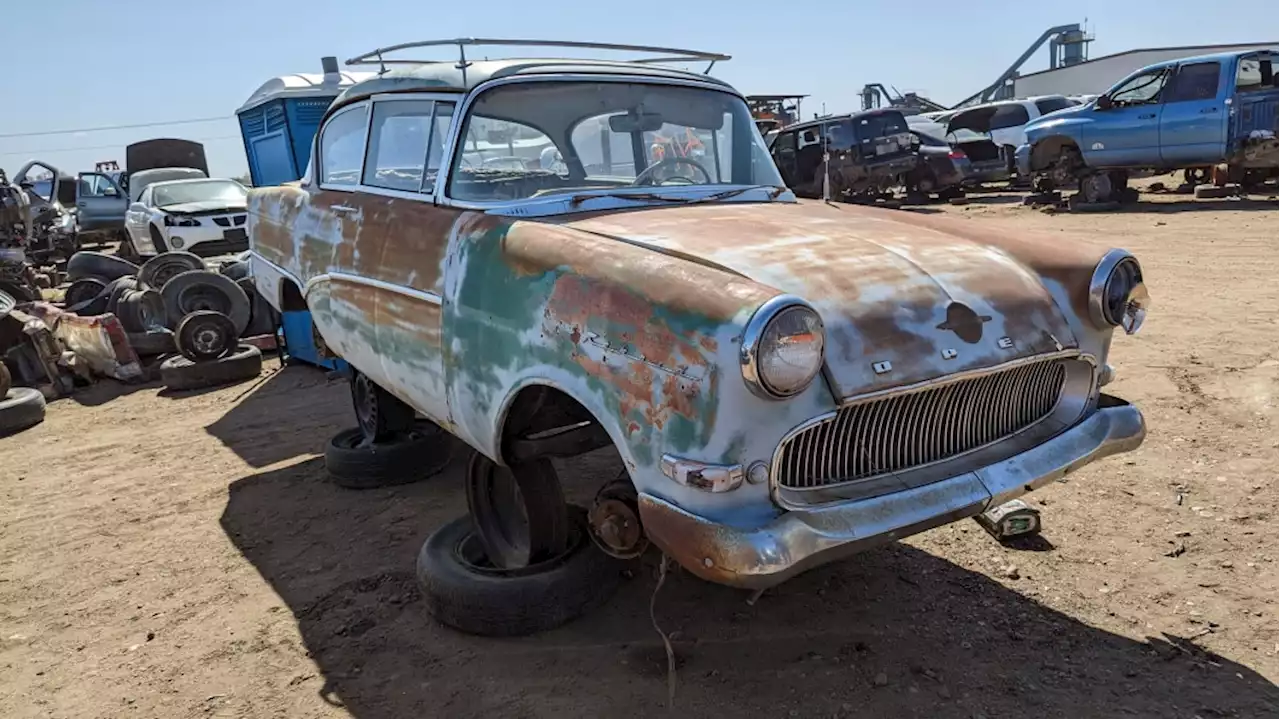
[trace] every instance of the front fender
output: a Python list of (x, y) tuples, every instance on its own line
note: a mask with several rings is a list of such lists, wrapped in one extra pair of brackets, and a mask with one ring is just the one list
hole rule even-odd
[(833, 401), (819, 381), (804, 394), (783, 403), (754, 397), (742, 382), (739, 355), (742, 331), (757, 307), (778, 292), (729, 271), (548, 223), (483, 215), (460, 225), (452, 245), (444, 314), (448, 392), (455, 433), (490, 458), (500, 460), (501, 424), (514, 395), (528, 385), (541, 384), (559, 389), (583, 405), (611, 436), (637, 488), (694, 509), (720, 515), (746, 503), (767, 512), (768, 487), (752, 485), (718, 496), (680, 485), (662, 475), (660, 462), (665, 454), (712, 463), (741, 464), (753, 458), (768, 459), (782, 434)]

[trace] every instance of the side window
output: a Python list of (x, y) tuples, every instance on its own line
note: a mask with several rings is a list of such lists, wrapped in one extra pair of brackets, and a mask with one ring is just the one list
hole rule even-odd
[(827, 145), (830, 150), (841, 151), (851, 149), (854, 143), (852, 127), (850, 123), (846, 122), (842, 122), (826, 126), (827, 141)]
[(368, 113), (367, 104), (332, 116), (322, 131), (320, 143), (320, 183), (326, 185), (354, 186), (358, 183), (364, 156), (364, 142)]
[(150, 187), (146, 188), (137, 201), (145, 206), (150, 206), (152, 193)]
[(1155, 70), (1138, 75), (1125, 82), (1110, 93), (1110, 99), (1115, 106), (1124, 106), (1160, 103), (1161, 92), (1165, 85), (1169, 75), (1169, 71), (1166, 67)]
[(1275, 53), (1268, 55), (1246, 56), (1239, 60), (1236, 77), (1236, 90), (1240, 92), (1253, 92), (1265, 90), (1275, 91), (1277, 87), (1277, 78), (1275, 73), (1277, 57)]
[(412, 192), (418, 192), (422, 186), (433, 124), (432, 120), (434, 102), (430, 100), (394, 100), (375, 102), (363, 175), (362, 185)]
[(813, 127), (802, 130), (800, 133), (798, 147), (802, 149), (808, 146), (819, 143), (819, 127)]
[(1221, 68), (1219, 62), (1205, 62), (1185, 65), (1180, 67), (1165, 96), (1165, 103), (1213, 99), (1217, 96)]
[(1029, 114), (1026, 108), (1020, 104), (1000, 105), (992, 116), (989, 127), (993, 130), (1009, 128), (1024, 125), (1029, 121)]
[(794, 152), (796, 149), (796, 132), (783, 132), (777, 136), (772, 146), (773, 150), (779, 152)]
[(1073, 106), (1077, 104), (1071, 100), (1064, 98), (1043, 98), (1045, 99), (1036, 100), (1035, 104), (1040, 114), (1044, 115)]

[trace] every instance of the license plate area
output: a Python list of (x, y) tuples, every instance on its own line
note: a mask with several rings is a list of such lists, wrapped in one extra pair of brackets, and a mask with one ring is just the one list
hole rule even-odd
[(247, 232), (245, 228), (234, 228), (223, 231), (223, 239), (232, 241), (247, 240)]

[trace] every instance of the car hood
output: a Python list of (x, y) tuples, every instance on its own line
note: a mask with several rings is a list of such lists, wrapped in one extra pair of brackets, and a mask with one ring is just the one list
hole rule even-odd
[(1061, 109), (1035, 119), (1026, 125), (1027, 132), (1034, 130), (1049, 127), (1071, 120), (1078, 120), (1090, 117), (1089, 113), (1094, 109), (1094, 102), (1083, 104)]
[(973, 240), (967, 228), (952, 234), (934, 219), (926, 227), (893, 210), (802, 202), (669, 207), (565, 217), (552, 220), (573, 229), (637, 244), (703, 264), (716, 266), (811, 303), (822, 316), (827, 334), (827, 374), (834, 393), (843, 398), (1077, 346), (1068, 324), (1038, 275), (1001, 248)]
[(245, 202), (229, 203), (223, 199), (213, 201), (203, 201), (180, 203), (156, 207), (161, 211), (172, 214), (196, 214), (222, 212), (245, 212), (247, 206)]

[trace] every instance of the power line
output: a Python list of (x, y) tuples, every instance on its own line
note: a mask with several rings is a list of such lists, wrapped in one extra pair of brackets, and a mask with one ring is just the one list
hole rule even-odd
[(16, 133), (0, 134), (0, 139), (4, 139), (69, 134), (144, 128), (163, 126), (200, 123), (233, 119), (229, 116), (220, 116), (216, 117), (196, 118), (191, 119), (97, 127)]
[[(73, 147), (53, 149), (33, 150), (26, 150), (11, 152), (0, 152), (0, 156), (27, 156), (33, 158), (38, 158), (44, 155), (57, 154), (71, 152), (104, 150), (109, 149), (118, 149), (122, 147), (121, 142), (116, 144), (82, 147)], [(229, 135), (220, 137), (196, 138), (192, 141), (201, 142), (209, 142), (236, 139), (241, 139), (239, 135)]]

